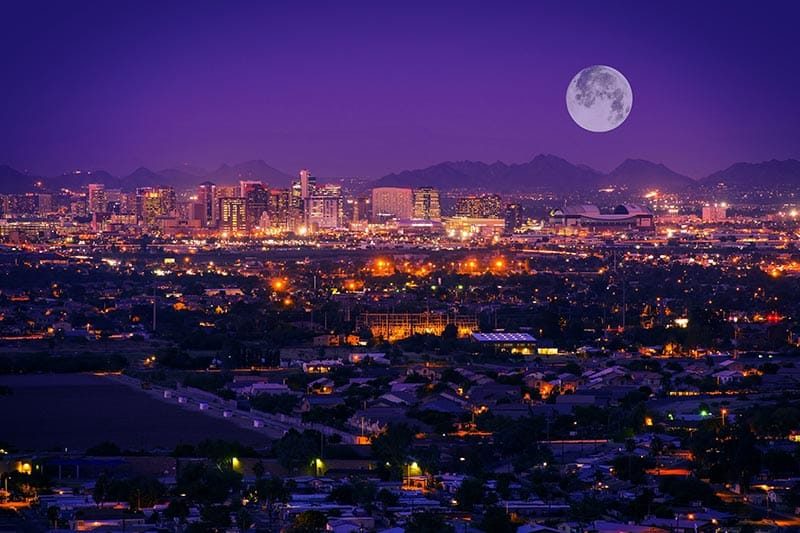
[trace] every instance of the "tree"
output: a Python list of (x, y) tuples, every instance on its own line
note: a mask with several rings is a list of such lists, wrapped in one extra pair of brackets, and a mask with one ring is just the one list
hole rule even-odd
[(470, 512), (475, 506), (483, 501), (484, 493), (484, 485), (482, 481), (473, 477), (467, 477), (462, 482), (455, 494), (455, 498), (458, 503), (459, 508)]
[(58, 521), (60, 517), (60, 508), (57, 506), (50, 506), (47, 510), (47, 517), (48, 521), (52, 526), (53, 529), (56, 529), (58, 526)]
[(393, 478), (398, 479), (402, 476), (403, 469), (407, 459), (407, 451), (410, 447), (413, 440), (414, 432), (405, 424), (392, 424), (372, 442), (372, 450), (373, 454), (380, 462), (381, 468), (386, 468)]
[(253, 518), (249, 511), (244, 508), (240, 508), (236, 515), (236, 524), (240, 531), (244, 531), (250, 528), (250, 526), (254, 523)]
[(261, 477), (256, 482), (254, 490), (257, 500), (265, 506), (268, 514), (271, 520), (275, 512), (277, 504), (288, 501), (290, 492), (282, 478), (275, 476)]
[(428, 511), (414, 513), (405, 526), (406, 533), (454, 533), (453, 527), (446, 523), (444, 519), (441, 515)]
[(480, 528), (485, 531), (492, 533), (514, 533), (517, 529), (518, 526), (512, 522), (505, 510), (495, 506), (492, 506), (487, 509), (480, 523)]
[(321, 512), (312, 510), (299, 513), (295, 518), (287, 530), (287, 533), (318, 533), (324, 531), (327, 524), (327, 517)]
[(291, 472), (295, 472), (298, 468), (309, 465), (313, 458), (319, 457), (321, 437), (319, 432), (306, 430), (302, 434), (292, 428), (279, 440), (273, 444), (273, 450), (277, 457), (279, 463)]
[(217, 465), (212, 465), (200, 463), (192, 463), (181, 466), (177, 481), (178, 492), (186, 494), (190, 498), (202, 504), (222, 503), (233, 493), (239, 490), (241, 483), (241, 475), (229, 468), (222, 468)]
[(93, 499), (99, 504), (109, 501), (126, 501), (132, 510), (139, 510), (143, 508), (152, 507), (166, 495), (166, 488), (156, 478), (147, 476), (123, 477), (115, 477), (104, 473), (99, 476), (94, 486)]
[(166, 518), (175, 519), (182, 523), (185, 521), (189, 514), (189, 507), (185, 500), (181, 499), (172, 499), (164, 511), (164, 515)]
[(253, 472), (256, 477), (257, 480), (259, 480), (264, 476), (265, 470), (264, 464), (260, 460), (253, 465)]
[(620, 455), (614, 458), (613, 462), (614, 474), (620, 479), (629, 481), (635, 484), (640, 484), (644, 482), (646, 478), (646, 470), (654, 464), (652, 458), (643, 458), (633, 454), (626, 455)]

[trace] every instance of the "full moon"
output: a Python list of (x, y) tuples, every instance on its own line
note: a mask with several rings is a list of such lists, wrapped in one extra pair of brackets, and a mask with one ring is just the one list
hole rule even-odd
[(573, 120), (581, 127), (592, 132), (608, 132), (620, 126), (626, 119), (631, 111), (633, 100), (633, 95), (631, 87), (624, 75), (612, 67), (601, 65), (596, 65), (585, 68), (576, 74), (567, 88), (566, 101), (568, 111)]

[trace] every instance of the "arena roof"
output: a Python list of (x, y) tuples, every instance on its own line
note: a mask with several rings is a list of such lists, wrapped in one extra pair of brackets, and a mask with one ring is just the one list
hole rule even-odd
[(485, 343), (521, 343), (525, 342), (529, 343), (536, 342), (536, 339), (528, 333), (473, 333), (472, 337), (475, 341)]

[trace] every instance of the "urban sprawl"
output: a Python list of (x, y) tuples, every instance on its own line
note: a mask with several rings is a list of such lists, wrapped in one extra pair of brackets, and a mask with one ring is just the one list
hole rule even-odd
[(798, 203), (794, 189), (731, 188), (722, 183), (685, 190), (640, 190), (615, 186), (563, 193), (544, 191), (500, 195), (484, 190), (389, 187), (354, 179), (319, 180), (303, 169), (288, 188), (276, 188), (252, 175), (232, 183), (203, 182), (186, 191), (166, 185), (126, 190), (90, 182), (76, 190), (37, 190), (2, 196), (0, 226), (0, 482), (0, 525), (11, 531), (51, 530), (155, 532), (255, 531), (314, 532), (628, 532), (767, 531), (800, 526), (800, 267)]

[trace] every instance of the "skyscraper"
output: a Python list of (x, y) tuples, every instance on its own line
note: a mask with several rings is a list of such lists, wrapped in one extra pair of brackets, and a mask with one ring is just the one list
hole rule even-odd
[(505, 233), (510, 234), (514, 233), (515, 230), (522, 226), (524, 219), (524, 212), (522, 206), (517, 203), (510, 203), (505, 206), (504, 214), (505, 226)]
[(216, 185), (211, 182), (207, 181), (200, 184), (198, 190), (198, 201), (203, 207), (203, 214), (202, 223), (206, 226), (213, 226), (215, 221), (214, 214), (216, 210), (214, 206), (215, 202), (215, 193)]
[(413, 191), (413, 199), (414, 203), (413, 210), (413, 219), (420, 219), (437, 221), (441, 220), (441, 213), (439, 193), (437, 189), (430, 187), (421, 187)]
[(412, 218), (413, 210), (413, 192), (411, 188), (388, 187), (379, 187), (372, 190), (372, 206), (373, 220), (378, 221), (384, 221), (391, 218), (402, 219), (408, 219)]
[(239, 197), (223, 197), (219, 199), (220, 225), (221, 230), (234, 233), (242, 233), (247, 231), (247, 218), (246, 199)]
[(318, 229), (331, 229), (343, 226), (343, 218), (344, 204), (340, 185), (327, 184), (316, 188), (315, 192), (306, 199), (306, 210), (307, 224), (309, 228)]
[(87, 208), (89, 213), (105, 213), (107, 210), (107, 198), (104, 184), (88, 184), (88, 203)]
[(247, 223), (251, 230), (259, 225), (262, 215), (268, 211), (269, 198), (270, 194), (268, 190), (264, 188), (261, 182), (248, 182), (247, 186), (242, 188), (246, 202), (246, 207), (248, 220)]
[(316, 186), (316, 179), (311, 173), (308, 169), (302, 169), (299, 173), (301, 193), (301, 198), (304, 200), (314, 193), (314, 190)]
[(268, 213), (270, 228), (281, 231), (288, 231), (291, 227), (291, 218), (290, 214), (291, 208), (291, 190), (288, 189), (270, 190), (268, 209)]

